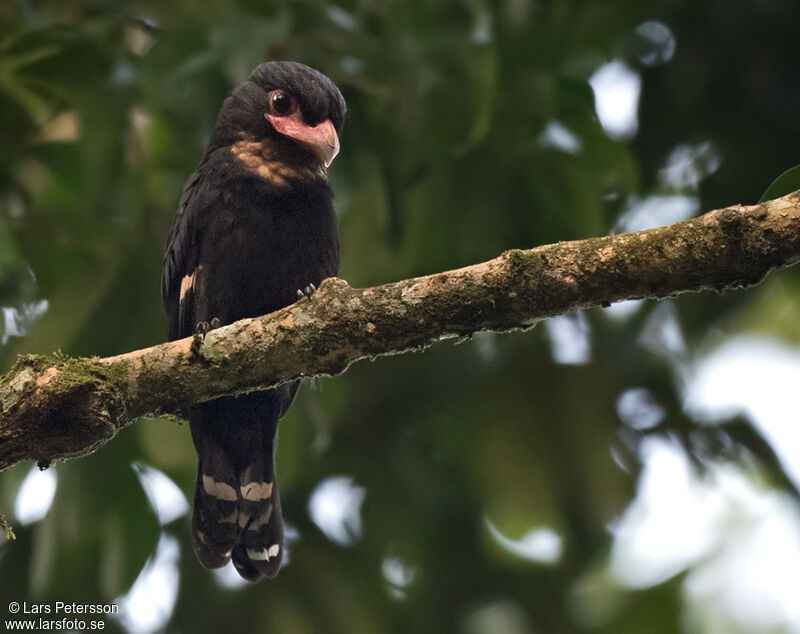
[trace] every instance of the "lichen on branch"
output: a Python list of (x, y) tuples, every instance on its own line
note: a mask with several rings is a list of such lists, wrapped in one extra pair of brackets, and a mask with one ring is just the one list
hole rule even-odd
[(448, 337), (467, 336), (482, 330), (504, 331), (530, 328), (539, 320), (574, 310), (636, 298), (661, 298), (681, 293), (711, 290), (720, 292), (757, 283), (773, 268), (791, 264), (800, 259), (800, 191), (781, 198), (752, 206), (733, 206), (665, 227), (640, 232), (546, 245), (531, 249), (509, 251), (492, 260), (464, 268), (364, 289), (355, 289), (339, 278), (327, 279), (313, 296), (266, 316), (243, 320), (210, 332), (204, 339), (187, 338), (108, 358), (66, 358), (62, 355), (21, 357), (0, 380), (0, 471), (21, 460), (48, 461), (91, 453), (137, 417), (179, 414), (192, 404), (221, 396), (268, 388), (301, 377), (337, 375), (357, 361), (422, 349)]

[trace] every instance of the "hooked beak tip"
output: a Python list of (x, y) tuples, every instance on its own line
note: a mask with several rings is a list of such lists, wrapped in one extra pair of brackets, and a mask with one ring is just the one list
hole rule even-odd
[(267, 113), (265, 115), (277, 132), (295, 140), (299, 144), (314, 153), (324, 164), (326, 168), (330, 166), (340, 149), (340, 143), (333, 123), (328, 119), (314, 126), (310, 126), (301, 120), (288, 117), (279, 117)]

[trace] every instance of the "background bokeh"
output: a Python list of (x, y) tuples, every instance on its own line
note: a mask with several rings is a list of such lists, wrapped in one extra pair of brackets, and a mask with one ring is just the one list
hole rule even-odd
[[(346, 375), (306, 385), (281, 425), (278, 473), (291, 540), (289, 561), (276, 581), (244, 586), (229, 568), (215, 574), (201, 568), (190, 551), (187, 513), (196, 465), (187, 428), (165, 420), (138, 421), (92, 457), (58, 464), (41, 473), (26, 463), (0, 474), (0, 509), (15, 527), (16, 541), (0, 541), (0, 615), (9, 601), (118, 603), (122, 614), (105, 627), (112, 632), (253, 632), (674, 633), (800, 633), (800, 419), (800, 271), (788, 268), (749, 290), (620, 304), (551, 320), (526, 333), (477, 335), (468, 341), (354, 366)], [(159, 295), (160, 256), (182, 185), (198, 161), (224, 95), (264, 59), (296, 59), (324, 71), (339, 85), (350, 107), (339, 156), (331, 168), (343, 253), (341, 276), (359, 287), (476, 263), (508, 249), (662, 225), (726, 204), (755, 202), (777, 174), (800, 161), (800, 86), (797, 69), (800, 6), (793, 0), (470, 0), (443, 2), (384, 0), (204, 1), (0, 0), (0, 370), (23, 351), (105, 356), (164, 341), (166, 328)]]

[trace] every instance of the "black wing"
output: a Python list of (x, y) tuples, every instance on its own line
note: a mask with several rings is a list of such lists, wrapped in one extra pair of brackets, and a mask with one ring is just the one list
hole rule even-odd
[(204, 161), (187, 181), (184, 187), (173, 226), (167, 240), (163, 263), (161, 291), (169, 322), (169, 339), (172, 340), (188, 336), (195, 331), (195, 305), (198, 287), (196, 283), (199, 252), (197, 240), (197, 228), (204, 210), (209, 206), (211, 194), (204, 182)]

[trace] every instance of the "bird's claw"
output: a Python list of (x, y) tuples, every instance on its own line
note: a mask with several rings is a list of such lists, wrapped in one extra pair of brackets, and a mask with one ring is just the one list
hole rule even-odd
[(193, 354), (200, 354), (200, 349), (208, 332), (213, 329), (220, 327), (221, 323), (219, 319), (215, 317), (208, 321), (201, 321), (196, 324), (195, 333), (191, 344), (190, 349)]
[(209, 331), (220, 327), (221, 323), (219, 318), (215, 317), (208, 321), (201, 321), (197, 323), (195, 331), (195, 335), (200, 337), (203, 340)]
[(314, 292), (317, 290), (315, 285), (313, 283), (309, 283), (304, 289), (298, 289), (296, 292), (299, 301), (305, 297), (310, 300)]

